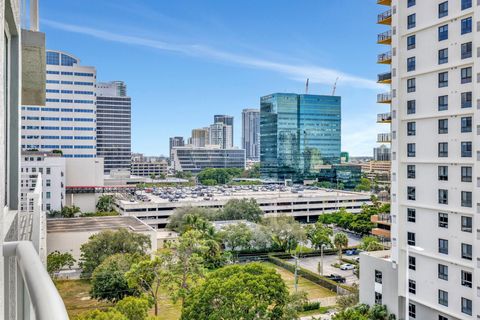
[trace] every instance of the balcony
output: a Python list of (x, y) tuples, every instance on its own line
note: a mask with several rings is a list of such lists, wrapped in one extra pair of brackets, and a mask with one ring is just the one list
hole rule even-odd
[(389, 30), (380, 34), (378, 34), (377, 39), (377, 43), (380, 44), (390, 45), (391, 43), (392, 38), (392, 34), (391, 30)]
[(377, 18), (377, 22), (378, 24), (391, 25), (392, 21), (392, 10), (390, 9), (380, 14), (378, 14)]
[(382, 93), (377, 95), (377, 103), (391, 103), (392, 99), (392, 96), (390, 92), (386, 93)]
[(386, 84), (390, 84), (391, 82), (392, 75), (391, 72), (389, 72), (385, 73), (379, 74), (377, 79), (377, 83)]
[(371, 232), (372, 234), (378, 237), (389, 239), (391, 238), (391, 231), (389, 230), (384, 229), (380, 228), (373, 228)]
[(392, 55), (391, 51), (387, 51), (389, 52), (383, 53), (378, 55), (377, 62), (379, 64), (391, 64), (392, 60)]
[(389, 214), (379, 214), (377, 215), (372, 215), (371, 218), (371, 222), (374, 223), (378, 224), (391, 225), (391, 215)]
[(381, 5), (390, 6), (391, 6), (391, 0), (377, 0), (377, 4)]
[(389, 112), (387, 113), (382, 113), (377, 115), (377, 123), (391, 123), (392, 118), (391, 117), (391, 113)]
[(377, 142), (380, 143), (390, 143), (391, 141), (391, 133), (382, 133), (377, 135)]

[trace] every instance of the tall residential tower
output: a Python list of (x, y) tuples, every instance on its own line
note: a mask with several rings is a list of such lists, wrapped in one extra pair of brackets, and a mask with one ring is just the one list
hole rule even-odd
[(260, 161), (260, 109), (244, 109), (242, 112), (242, 147), (246, 152), (246, 158), (249, 160)]

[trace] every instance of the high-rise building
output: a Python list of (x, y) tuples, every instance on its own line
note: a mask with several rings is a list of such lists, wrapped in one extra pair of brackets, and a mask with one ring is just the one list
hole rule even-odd
[(192, 129), (191, 138), (190, 144), (196, 147), (204, 147), (209, 144), (209, 133), (210, 129), (208, 127), (204, 128)]
[(376, 161), (390, 161), (391, 159), (391, 152), (390, 148), (385, 145), (381, 145), (380, 147), (377, 147), (373, 149), (373, 160)]
[[(222, 144), (219, 144), (225, 148), (233, 148), (234, 142), (234, 118), (233, 116), (225, 115), (214, 115), (214, 124), (220, 124), (220, 123), (224, 125), (223, 132), (224, 137), (223, 138)], [(211, 143), (214, 144), (218, 144), (216, 143)]]
[(249, 160), (260, 161), (260, 109), (244, 109), (242, 112), (242, 147), (246, 152), (246, 158)]
[(46, 103), (44, 107), (33, 105), (22, 105), (22, 129), (21, 133), (22, 149), (26, 150), (35, 149), (44, 152), (49, 152), (53, 150), (61, 150), (64, 157), (85, 158), (91, 158), (96, 157), (96, 109), (95, 102), (96, 71), (94, 67), (82, 66), (79, 59), (68, 53), (58, 51), (46, 50)]
[(172, 149), (175, 147), (180, 147), (185, 145), (184, 138), (179, 136), (175, 136), (177, 137), (170, 137), (169, 142), (169, 153), (170, 161), (172, 161)]
[(340, 164), (341, 144), (341, 98), (337, 96), (307, 95), (302, 95), (286, 93), (275, 93), (261, 98), (260, 143), (261, 173), (264, 178), (278, 180), (291, 179), (295, 181), (318, 178), (321, 169), (329, 165)]
[(97, 90), (96, 105), (97, 111), (96, 115), (97, 119), (97, 157), (104, 157), (104, 171), (107, 175), (111, 170), (130, 170), (131, 156), (131, 98), (127, 96), (126, 84), (122, 81), (114, 81), (110, 82), (97, 84)]
[(378, 43), (391, 45), (391, 51), (379, 56), (379, 62), (391, 64), (391, 72), (379, 76), (379, 82), (391, 84), (391, 94), (380, 95), (378, 100), (391, 102), (392, 139), (391, 227), (392, 251), (361, 255), (360, 301), (369, 304), (377, 303), (386, 305), (399, 319), (480, 319), (480, 220), (478, 216), (480, 205), (477, 180), (480, 156), (475, 117), (479, 104), (478, 43), (479, 31), (477, 22), (480, 11), (477, 1), (465, 0), (441, 1), (381, 0), (377, 3), (389, 6), (378, 18), (378, 23), (386, 25), (391, 29), (378, 36)]
[(218, 122), (211, 125), (209, 129), (209, 145), (216, 145), (221, 148), (226, 149), (233, 148), (233, 141), (231, 140), (233, 137), (233, 126)]

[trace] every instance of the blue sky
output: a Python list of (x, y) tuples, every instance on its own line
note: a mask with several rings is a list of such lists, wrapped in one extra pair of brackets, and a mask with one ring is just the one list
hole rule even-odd
[(128, 92), (132, 99), (132, 151), (155, 155), (168, 153), (168, 137), (176, 135), (188, 137), (192, 128), (206, 126), (213, 122), (213, 114), (230, 114), (235, 116), (235, 143), (240, 146), (241, 128), (241, 109), (259, 107), (259, 97), (275, 92), (304, 92), (306, 78), (310, 78), (310, 93), (331, 94), (333, 84), (338, 76), (337, 95), (342, 95), (342, 150), (350, 151), (351, 155), (371, 155), (377, 132), (388, 131), (388, 126), (375, 124), (376, 114), (387, 111), (386, 106), (376, 105), (376, 94), (388, 90), (375, 83), (376, 74), (387, 70), (385, 66), (376, 65), (376, 54), (389, 49), (376, 44), (376, 34), (386, 29), (376, 26), (376, 14), (385, 9), (377, 5), (375, 0), (159, 0), (95, 0), (67, 1), (40, 1), (41, 28), (46, 34), (48, 48), (67, 51), (80, 58), (82, 64), (96, 66), (98, 81), (123, 80), (128, 84)]

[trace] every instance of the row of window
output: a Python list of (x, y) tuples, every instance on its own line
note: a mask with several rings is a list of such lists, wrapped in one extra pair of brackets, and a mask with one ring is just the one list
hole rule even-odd
[[(22, 145), (22, 148), (26, 148), (30, 149), (32, 148), (41, 149), (39, 148), (51, 150), (66, 149), (96, 149), (96, 146), (84, 146), (78, 145), (80, 146), (66, 145)], [(63, 157), (67, 157), (64, 153)]]
[[(448, 1), (444, 1), (438, 5), (438, 17), (440, 18), (444, 17), (448, 15)], [(472, 0), (461, 0), (461, 10), (464, 10), (472, 7)], [(407, 7), (411, 7), (415, 5), (416, 4), (416, 0), (408, 0), (407, 3)]]
[[(462, 259), (471, 260), (472, 260), (472, 245), (464, 243), (461, 243), (461, 255)], [(445, 239), (438, 239), (438, 253), (445, 254), (449, 254), (449, 240)], [(412, 232), (407, 232), (407, 244), (410, 246), (416, 246), (416, 234)]]
[(45, 126), (22, 126), (22, 130), (55, 130), (74, 131), (95, 131), (95, 128), (89, 127), (63, 127)]
[(47, 97), (46, 102), (53, 102), (70, 103), (87, 104), (94, 104), (94, 101), (92, 100), (82, 100), (64, 99), (48, 98)]
[[(472, 132), (472, 119), (471, 115), (466, 117), (461, 117), (460, 120), (461, 127), (460, 130), (461, 133), (467, 133)], [(438, 122), (438, 134), (447, 134), (448, 132), (448, 119), (439, 119)], [(407, 122), (407, 136), (415, 136), (416, 134), (416, 122), (412, 121), (411, 122)]]
[(54, 93), (71, 94), (79, 94), (90, 95), (94, 95), (94, 92), (92, 91), (72, 90), (68, 90), (50, 89), (46, 89), (46, 93)]
[[(461, 157), (472, 157), (472, 142), (468, 141), (463, 141), (460, 143), (461, 151)], [(441, 142), (439, 143), (438, 144), (438, 157), (448, 157), (448, 142)], [(414, 143), (407, 143), (407, 157), (416, 157), (416, 144)]]
[(49, 136), (29, 135), (22, 135), (21, 138), (23, 139), (30, 140), (39, 139), (46, 140), (44, 139), (55, 140), (96, 140), (96, 138), (95, 137), (87, 136)]
[[(471, 108), (472, 106), (472, 92), (462, 92), (461, 95), (461, 99), (460, 104), (461, 108)], [(438, 111), (444, 111), (448, 110), (449, 102), (448, 104), (449, 96), (447, 95), (443, 95), (438, 97)], [(408, 100), (407, 103), (407, 114), (415, 114), (416, 112), (416, 100)]]
[(49, 84), (56, 84), (73, 85), (81, 85), (90, 86), (94, 86), (94, 83), (92, 82), (73, 81), (48, 80), (46, 80), (46, 83)]
[[(461, 20), (461, 35), (467, 34), (472, 32), (472, 17), (468, 17)], [(448, 39), (449, 36), (448, 31), (450, 25), (446, 24), (438, 27), (438, 41), (443, 41)], [(407, 29), (410, 29), (416, 27), (416, 15), (417, 14), (413, 13), (407, 16)], [(448, 6), (443, 6), (440, 3), (439, 10), (443, 10), (438, 13), (448, 15)], [(444, 4), (447, 2), (443, 3)]]
[[(460, 72), (461, 74), (461, 84), (471, 83), (472, 81), (472, 67), (464, 67), (466, 68), (461, 68)], [(438, 75), (438, 87), (440, 88), (449, 86), (448, 85), (448, 71), (444, 71), (446, 72), (440, 72)], [(407, 79), (407, 92), (409, 93), (416, 92), (416, 78), (411, 78)]]
[(69, 118), (49, 117), (44, 117), (26, 116), (22, 116), (22, 120), (31, 120), (54, 121), (69, 121), (88, 122), (95, 122), (95, 119), (89, 118)]
[(83, 109), (63, 108), (54, 108), (46, 107), (42, 108), (36, 107), (22, 107), (22, 110), (33, 111), (55, 112), (70, 112), (89, 113), (97, 113), (92, 109)]
[[(467, 207), (471, 208), (472, 206), (472, 192), (468, 191), (461, 191), (461, 206), (463, 207)], [(438, 203), (441, 204), (448, 204), (448, 190), (444, 189), (438, 189)], [(412, 186), (407, 186), (407, 200), (414, 201), (416, 201), (416, 187)]]
[(94, 74), (92, 73), (74, 72), (59, 71), (47, 70), (46, 74), (59, 75), (68, 75), (73, 76), (71, 75), (79, 76), (94, 77)]
[[(473, 171), (472, 167), (468, 166), (461, 166), (460, 171), (461, 169), (461, 182), (472, 182)], [(438, 180), (441, 181), (448, 181), (448, 177), (449, 167), (447, 166), (442, 165), (438, 166)], [(407, 165), (407, 179), (415, 179), (416, 177), (416, 165)]]
[[(461, 216), (461, 231), (471, 233), (473, 228), (473, 222), (472, 217), (466, 216)], [(439, 212), (438, 215), (438, 227), (443, 228), (448, 228), (449, 222), (449, 217), (448, 213)], [(416, 209), (412, 208), (407, 208), (407, 221), (411, 223), (416, 223)]]

